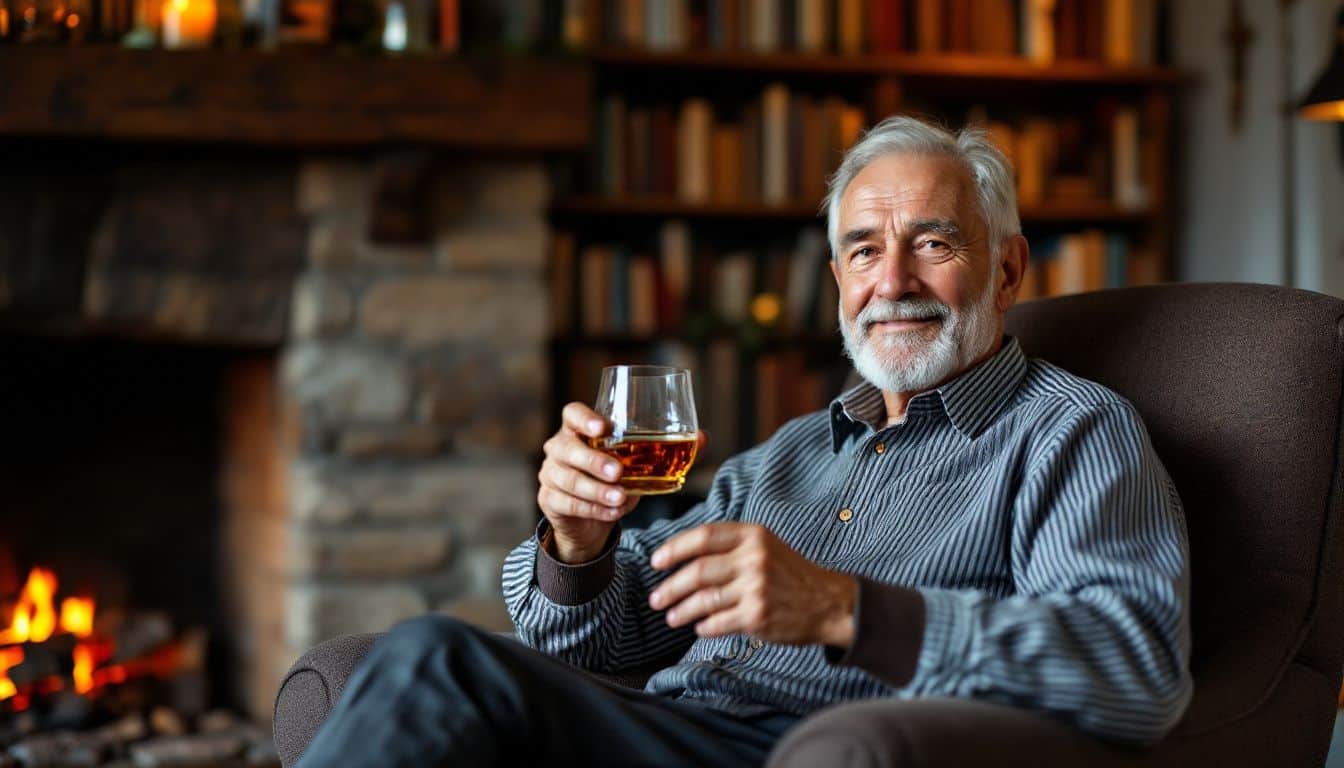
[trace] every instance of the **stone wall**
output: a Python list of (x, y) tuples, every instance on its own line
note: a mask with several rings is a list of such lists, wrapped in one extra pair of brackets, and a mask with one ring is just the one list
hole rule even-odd
[(404, 618), (434, 610), (455, 614), (494, 629), (509, 628), (498, 586), (503, 557), (535, 523), (535, 461), (549, 421), (543, 409), (547, 390), (545, 256), (548, 181), (540, 162), (466, 162), (436, 174), (432, 184), (433, 241), (424, 245), (392, 246), (371, 243), (367, 237), (373, 164), (357, 159), (311, 159), (302, 164), (297, 179), (299, 209), (308, 220), (307, 265), (294, 286), (288, 341), (281, 355), (279, 377), (289, 483), (284, 664), (318, 641), (344, 633), (382, 631)]

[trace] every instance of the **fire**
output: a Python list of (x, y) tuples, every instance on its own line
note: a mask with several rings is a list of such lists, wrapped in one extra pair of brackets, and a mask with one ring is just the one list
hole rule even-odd
[(56, 590), (57, 580), (51, 571), (35, 567), (30, 573), (13, 613), (10, 627), (0, 632), (0, 645), (16, 644), (27, 641), (42, 642), (50, 637), (56, 626), (56, 617), (53, 605), (53, 597)]
[(94, 686), (93, 674), (94, 660), (92, 649), (88, 646), (81, 643), (74, 650), (73, 657), (74, 661), (73, 670), (74, 687), (77, 693), (85, 694), (92, 690)]
[[(8, 670), (24, 661), (24, 650), (17, 645), (26, 642), (40, 643), (47, 640), (59, 629), (87, 641), (92, 636), (95, 602), (89, 597), (68, 597), (61, 601), (59, 618), (55, 608), (55, 598), (58, 582), (51, 570), (33, 567), (14, 607), (8, 628), (0, 629), (0, 701), (14, 698), (13, 709), (23, 709), (26, 701), (7, 674)], [(74, 666), (73, 675), (76, 690), (83, 694), (94, 688), (95, 646), (89, 642), (76, 643), (73, 653)]]
[(94, 602), (92, 598), (82, 597), (70, 597), (63, 600), (61, 604), (60, 621), (61, 629), (81, 638), (87, 638), (93, 633)]
[(24, 649), (17, 647), (11, 648), (0, 648), (0, 701), (15, 696), (17, 692), (16, 687), (7, 675), (8, 670), (22, 662), (24, 657)]

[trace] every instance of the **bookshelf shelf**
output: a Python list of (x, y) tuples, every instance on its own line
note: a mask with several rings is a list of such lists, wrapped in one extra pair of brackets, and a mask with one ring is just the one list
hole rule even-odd
[(609, 67), (669, 70), (706, 70), (718, 74), (727, 72), (788, 75), (893, 76), (916, 79), (964, 81), (970, 83), (1018, 83), (1038, 85), (1078, 84), (1091, 86), (1174, 87), (1188, 84), (1190, 76), (1178, 70), (1159, 67), (1116, 67), (1087, 60), (1060, 60), (1047, 65), (1036, 64), (1024, 58), (962, 54), (880, 54), (846, 55), (790, 52), (758, 53), (703, 51), (660, 52), (628, 48), (601, 48), (588, 55), (594, 63)]
[[(633, 197), (616, 199), (597, 196), (573, 196), (558, 201), (550, 208), (553, 215), (569, 218), (599, 217), (666, 218), (782, 221), (804, 223), (821, 219), (819, 204), (797, 202), (775, 205), (760, 203), (694, 203), (668, 197)], [(1152, 216), (1144, 209), (1125, 209), (1107, 201), (1070, 200), (1062, 202), (1020, 208), (1020, 216), (1024, 225), (1043, 224), (1111, 225), (1142, 224)]]
[[(513, 151), (570, 151), (585, 148), (591, 134), (591, 67), (580, 59), (501, 55), (396, 57), (347, 54), (321, 49), (169, 51), (92, 46), (0, 46), (0, 72), (12, 73), (0, 90), (0, 136), (93, 138), (132, 141), (205, 142), (286, 147), (358, 147), (402, 142), (444, 147)], [(526, 119), (519, 119), (519, 104), (527, 104)]]

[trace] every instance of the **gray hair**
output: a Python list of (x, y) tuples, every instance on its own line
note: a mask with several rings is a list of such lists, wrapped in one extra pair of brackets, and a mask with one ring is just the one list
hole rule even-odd
[(942, 128), (912, 117), (896, 116), (885, 119), (869, 130), (846, 154), (836, 172), (830, 177), (827, 197), (825, 201), (828, 237), (833, 259), (839, 256), (839, 210), (842, 197), (852, 180), (869, 164), (883, 156), (903, 153), (954, 158), (963, 163), (972, 177), (978, 196), (980, 211), (986, 223), (991, 258), (997, 257), (1004, 239), (1021, 233), (1013, 170), (1005, 155), (989, 140), (986, 132), (978, 127), (966, 127), (954, 134)]

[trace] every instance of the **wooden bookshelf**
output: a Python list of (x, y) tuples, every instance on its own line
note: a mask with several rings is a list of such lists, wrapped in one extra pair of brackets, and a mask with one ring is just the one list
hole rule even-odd
[[(1149, 37), (1111, 35), (1094, 8), (1074, 2), (1076, 28), (1056, 16), (1051, 54), (1022, 34), (1015, 49), (1052, 60), (1043, 65), (1023, 56), (972, 54), (945, 37), (942, 51), (917, 53), (917, 26), (907, 26), (905, 41), (896, 46), (869, 26), (863, 30), (865, 53), (805, 52), (792, 48), (840, 49), (840, 35), (809, 39), (791, 14), (768, 44), (755, 37), (761, 28), (707, 11), (659, 39), (644, 25), (642, 45), (617, 13), (590, 29), (584, 57), (594, 65), (594, 141), (571, 189), (552, 203), (550, 218), (566, 243), (556, 251), (554, 275), (572, 275), (569, 285), (553, 285), (566, 306), (551, 344), (556, 405), (569, 398), (588, 399), (586, 369), (613, 362), (690, 360), (706, 392), (702, 422), (712, 433), (715, 419), (728, 423), (729, 454), (753, 445), (773, 419), (795, 415), (805, 399), (816, 409), (834, 394), (849, 368), (835, 324), (834, 291), (824, 254), (824, 180), (859, 131), (892, 114), (916, 114), (956, 126), (975, 118), (1013, 159), (1018, 172), (1019, 216), (1033, 248), (1032, 297), (1168, 279), (1171, 271), (1174, 99), (1193, 80), (1186, 72), (1150, 63), (1162, 61), (1161, 24), (1152, 16)], [(652, 268), (663, 314), (664, 272), (693, 281), (688, 297), (672, 299), (688, 313), (669, 323), (636, 316)], [(755, 324), (758, 300), (784, 306), (783, 322)], [(803, 258), (808, 247), (820, 250), (815, 266)], [(727, 456), (705, 456), (705, 470)], [(743, 289), (750, 295), (750, 311), (744, 314)], [(869, 12), (881, 1), (863, 0)]]
[(355, 147), (402, 143), (470, 149), (544, 152), (582, 149), (590, 138), (591, 65), (573, 58), (494, 55), (401, 57), (347, 54), (328, 49), (234, 50), (135, 50), (112, 46), (34, 46), (0, 46), (0, 71), (8, 74), (0, 94), (0, 136), (93, 138), (126, 141), (204, 142), (289, 147)]

